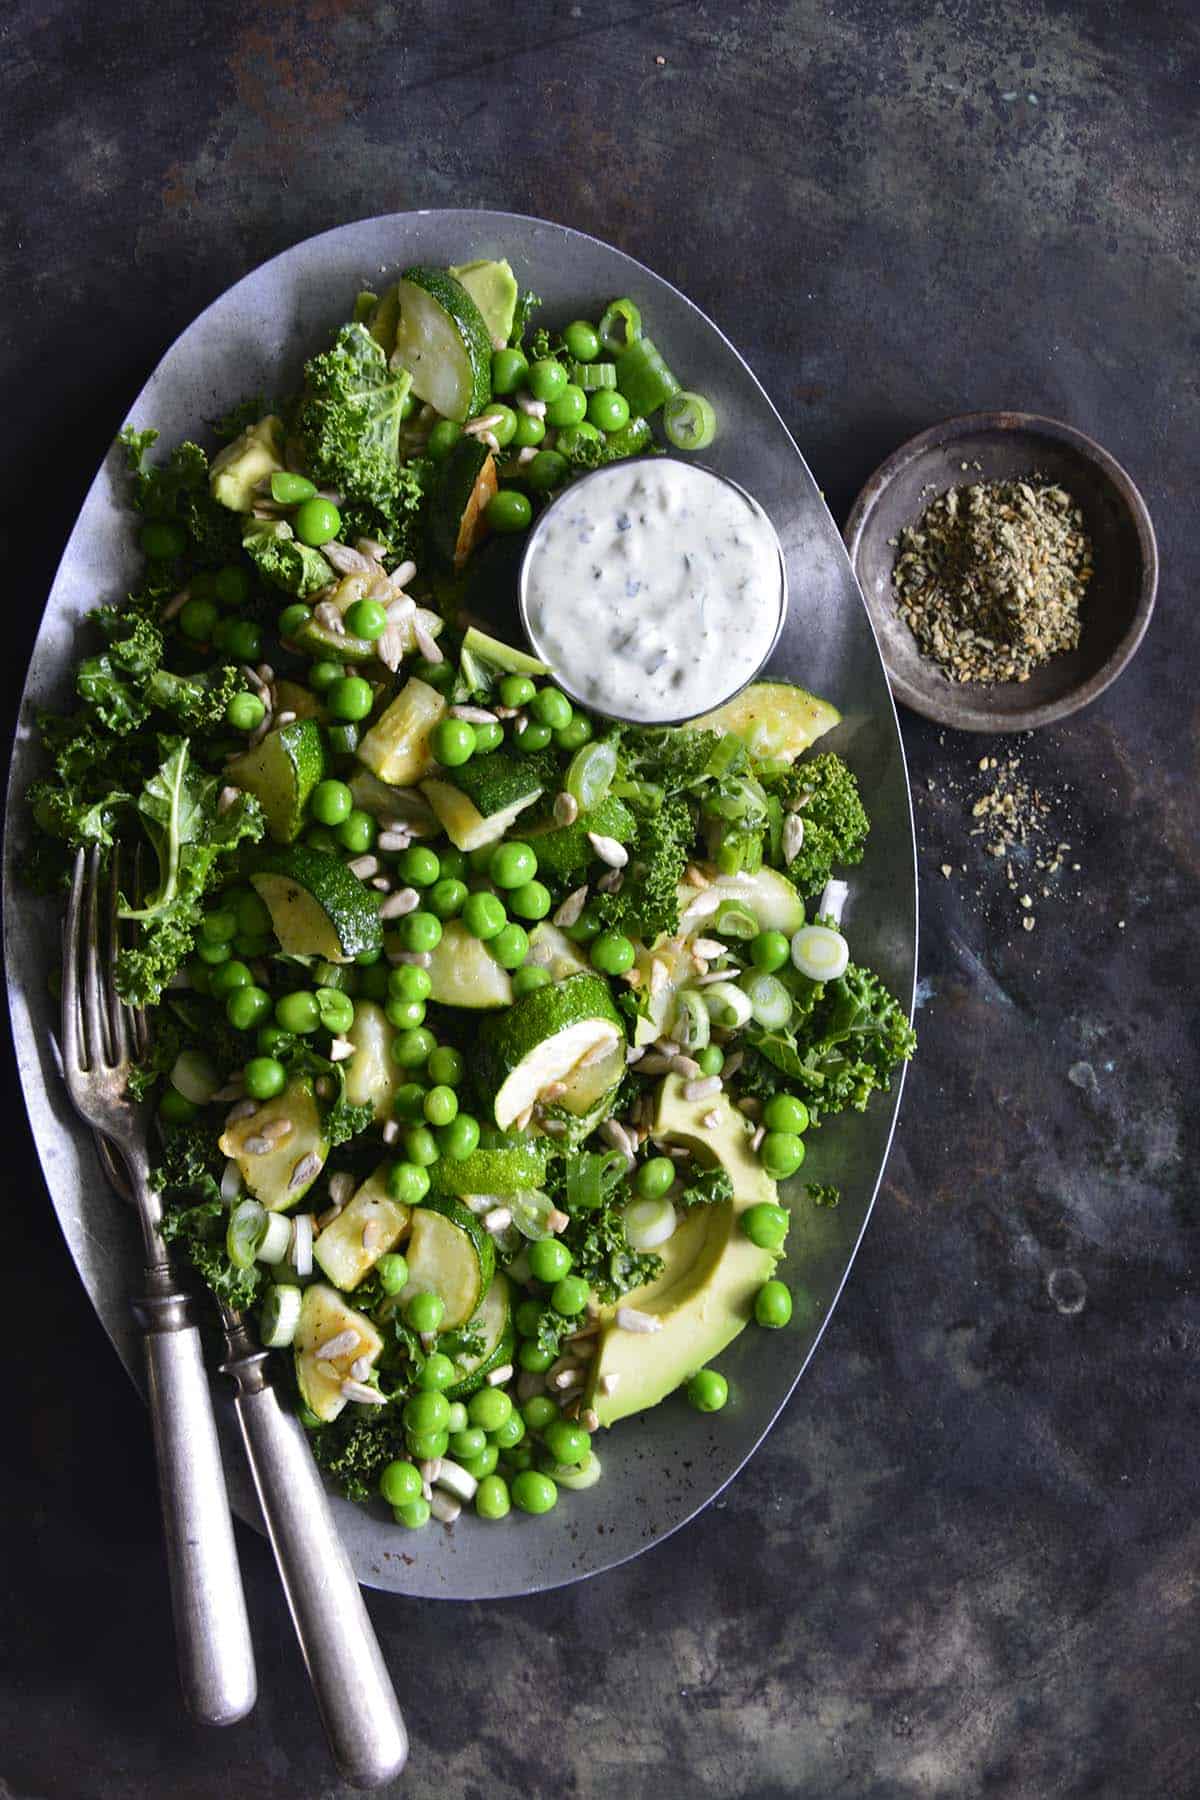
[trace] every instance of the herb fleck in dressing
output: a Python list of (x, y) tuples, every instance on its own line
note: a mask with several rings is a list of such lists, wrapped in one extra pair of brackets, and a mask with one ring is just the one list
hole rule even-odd
[(576, 696), (599, 710), (648, 723), (691, 718), (721, 703), (756, 674), (774, 642), (781, 608), (782, 566), (777, 537), (765, 515), (741, 492), (700, 467), (665, 457), (613, 465), (581, 481), (546, 518), (529, 550), (524, 576), (526, 621), (538, 653)]

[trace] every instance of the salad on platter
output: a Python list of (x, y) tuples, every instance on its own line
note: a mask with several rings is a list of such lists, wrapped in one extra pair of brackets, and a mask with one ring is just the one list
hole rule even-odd
[(863, 859), (869, 825), (852, 768), (815, 742), (839, 720), (835, 706), (785, 682), (759, 681), (685, 726), (622, 723), (574, 703), (520, 640), (512, 605), (524, 537), (544, 507), (592, 469), (707, 448), (719, 425), (706, 397), (683, 390), (629, 298), (553, 330), (503, 260), (408, 269), (382, 295), (360, 294), (333, 342), (308, 360), (299, 394), (252, 398), (162, 459), (149, 426), (122, 432), (144, 570), (137, 591), (90, 614), (72, 713), (39, 717), (47, 773), (30, 788), (33, 882), (60, 891), (80, 847), (128, 851), (117, 989), (152, 1016), (152, 1046), (131, 1081), (150, 1107), (166, 1235), (223, 1304), (253, 1316), (322, 1466), (352, 1499), (389, 1505), (401, 1526), (544, 1511), (602, 1476), (597, 1433), (681, 1390), (699, 1411), (719, 1411), (729, 1386), (713, 1362), (744, 1327), (786, 1328), (793, 1303), (779, 1272), (792, 1208), (837, 1198), (804, 1185), (805, 1138), (843, 1110), (863, 1110), (915, 1047), (906, 1013), (876, 975), (852, 959), (843, 874)]

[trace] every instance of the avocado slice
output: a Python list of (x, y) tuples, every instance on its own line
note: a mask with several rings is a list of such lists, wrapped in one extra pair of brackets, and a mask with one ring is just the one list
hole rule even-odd
[[(625, 1296), (620, 1305), (651, 1314), (661, 1322), (653, 1336), (625, 1331), (616, 1326), (616, 1308), (604, 1328), (585, 1401), (604, 1427), (653, 1406), (720, 1353), (752, 1318), (756, 1291), (771, 1276), (776, 1253), (754, 1245), (738, 1226), (741, 1215), (753, 1204), (778, 1201), (777, 1188), (749, 1147), (754, 1128), (725, 1095), (700, 1101), (686, 1101), (682, 1077), (668, 1074), (660, 1087), (653, 1136), (690, 1148), (700, 1163), (724, 1166), (735, 1188), (732, 1201), (695, 1209), (662, 1248), (663, 1268), (656, 1280)], [(706, 1126), (703, 1118), (715, 1110), (721, 1115), (716, 1126)]]
[(464, 265), (452, 266), (449, 271), (473, 299), (481, 314), (491, 336), (493, 348), (502, 348), (507, 344), (512, 333), (518, 296), (518, 283), (508, 260), (477, 259)]
[(209, 472), (210, 491), (213, 499), (233, 511), (247, 515), (254, 509), (256, 484), (274, 473), (284, 471), (284, 427), (281, 419), (275, 415), (270, 415), (246, 429), (213, 458)]

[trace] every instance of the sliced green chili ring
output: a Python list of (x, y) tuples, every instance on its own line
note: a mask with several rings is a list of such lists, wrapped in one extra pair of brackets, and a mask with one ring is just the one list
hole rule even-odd
[(642, 323), (640, 309), (628, 298), (620, 298), (612, 301), (605, 310), (598, 327), (598, 334), (601, 345), (611, 355), (620, 355), (642, 336)]

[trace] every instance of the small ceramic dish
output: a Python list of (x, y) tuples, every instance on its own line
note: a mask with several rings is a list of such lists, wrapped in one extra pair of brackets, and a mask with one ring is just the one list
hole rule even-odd
[[(951, 418), (910, 439), (878, 468), (861, 491), (847, 520), (843, 536), (871, 616), (895, 699), (918, 713), (959, 730), (994, 733), (1030, 729), (1059, 720), (1089, 704), (1109, 687), (1133, 657), (1147, 629), (1156, 596), (1158, 561), (1155, 533), (1145, 502), (1129, 475), (1100, 445), (1067, 424), (1025, 413), (977, 413)], [(1095, 572), (1082, 610), (1083, 628), (1078, 648), (1055, 657), (1024, 681), (992, 684), (954, 683), (933, 662), (922, 656), (893, 596), (892, 577), (898, 533), (918, 521), (931, 499), (953, 486), (1018, 479), (1036, 473), (1065, 488), (1079, 503), (1093, 544)]]

